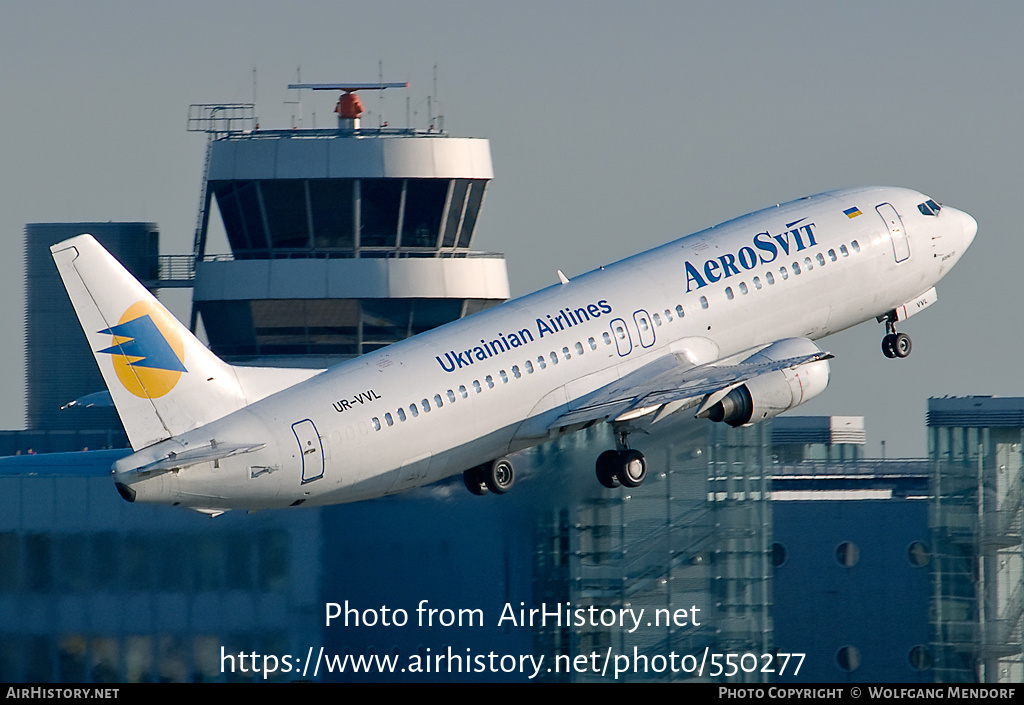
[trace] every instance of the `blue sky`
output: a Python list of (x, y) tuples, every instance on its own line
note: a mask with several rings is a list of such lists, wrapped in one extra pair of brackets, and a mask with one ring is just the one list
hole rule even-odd
[[(486, 198), (475, 247), (506, 252), (513, 294), (523, 294), (556, 281), (557, 268), (570, 276), (757, 208), (831, 188), (870, 184), (909, 186), (971, 213), (979, 221), (979, 238), (939, 289), (939, 302), (903, 326), (915, 342), (908, 360), (885, 360), (880, 351), (882, 326), (869, 323), (826, 340), (835, 357), (830, 388), (798, 413), (866, 415), (870, 455), (886, 440), (889, 456), (924, 454), (926, 398), (950, 394), (1021, 395), (1018, 267), (1024, 248), (1017, 231), (1024, 143), (1018, 135), (1024, 108), (1024, 47), (1018, 38), (1024, 15), (1021, 3), (877, 2), (502, 2), (452, 0), (448, 2), (99, 2), (6, 2), (0, 38), (0, 225), (9, 255), (0, 259), (0, 364), (0, 428), (24, 425), (22, 228), (28, 222), (138, 220), (158, 222), (165, 254), (190, 251), (199, 194), (204, 137), (184, 130), (189, 103), (252, 101), (254, 88), (261, 126), (289, 127), (295, 110), (285, 86), (300, 72), (305, 81), (374, 81), (382, 64), (385, 81), (409, 81), (414, 124), (424, 124), (437, 65), (437, 100), (452, 134), (490, 138), (496, 176)], [(332, 124), (333, 95), (307, 94), (301, 110), (305, 126)], [(406, 98), (400, 91), (380, 102), (364, 98), (372, 122), (379, 112), (392, 124), (405, 124)]]

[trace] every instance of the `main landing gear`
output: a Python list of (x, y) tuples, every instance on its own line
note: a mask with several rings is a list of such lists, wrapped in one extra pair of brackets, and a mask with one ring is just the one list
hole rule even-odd
[(622, 486), (633, 488), (640, 486), (646, 478), (647, 474), (646, 460), (640, 451), (633, 449), (629, 449), (626, 443), (626, 433), (620, 431), (617, 435), (617, 449), (604, 451), (596, 460), (596, 472), (598, 480), (604, 487), (611, 488)]
[(890, 313), (885, 319), (886, 334), (882, 341), (882, 350), (884, 355), (888, 358), (906, 358), (911, 352), (912, 346), (910, 337), (906, 334), (896, 332), (895, 327), (896, 317), (894, 313)]
[(502, 457), (495, 460), (464, 471), (463, 478), (467, 488), (473, 495), (485, 495), (489, 491), (498, 494), (503, 494), (512, 488), (515, 478), (514, 464), (506, 457)]

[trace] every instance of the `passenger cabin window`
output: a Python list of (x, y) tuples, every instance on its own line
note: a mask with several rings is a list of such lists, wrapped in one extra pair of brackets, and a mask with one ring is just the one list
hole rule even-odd
[(701, 296), (699, 300), (701, 305), (702, 309), (707, 309), (709, 306), (707, 298), (705, 296)]
[[(683, 318), (684, 316), (684, 310), (682, 306), (678, 304), (675, 308), (676, 313), (679, 318)], [(706, 302), (702, 300), (702, 303), (706, 303)], [(704, 307), (706, 308), (706, 304)]]

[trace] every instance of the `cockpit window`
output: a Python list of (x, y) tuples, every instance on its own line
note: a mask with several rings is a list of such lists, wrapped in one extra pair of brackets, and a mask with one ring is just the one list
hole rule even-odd
[(936, 216), (942, 207), (933, 200), (929, 199), (929, 200), (917, 206), (919, 210), (923, 215), (930, 216)]

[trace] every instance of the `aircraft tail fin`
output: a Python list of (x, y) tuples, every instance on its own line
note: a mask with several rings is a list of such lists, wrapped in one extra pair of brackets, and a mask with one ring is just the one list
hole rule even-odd
[(234, 369), (214, 355), (111, 255), (91, 235), (83, 234), (52, 246), (51, 253), (132, 445), (136, 450), (208, 423), (245, 406), (245, 395)]

